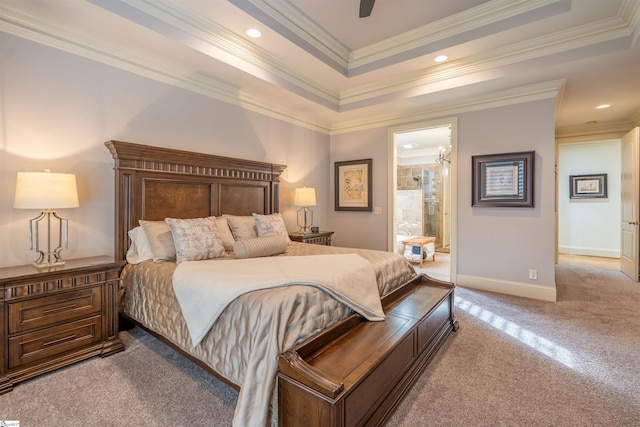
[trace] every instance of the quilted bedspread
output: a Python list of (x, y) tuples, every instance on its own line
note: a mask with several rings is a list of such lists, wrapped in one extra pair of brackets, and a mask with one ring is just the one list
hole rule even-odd
[[(350, 308), (315, 286), (297, 285), (258, 290), (243, 294), (229, 304), (199, 343), (193, 347), (188, 329), (172, 286), (172, 277), (177, 265), (171, 262), (157, 263), (147, 261), (136, 265), (126, 265), (122, 277), (122, 311), (128, 316), (171, 341), (186, 352), (204, 362), (223, 378), (240, 388), (233, 422), (233, 426), (257, 426), (277, 424), (277, 395), (276, 390), (277, 356), (307, 338), (347, 316), (352, 312)], [(292, 242), (283, 256), (356, 253), (371, 263), (376, 279), (379, 295), (383, 296), (405, 283), (415, 275), (415, 271), (401, 255), (380, 251), (321, 246)]]

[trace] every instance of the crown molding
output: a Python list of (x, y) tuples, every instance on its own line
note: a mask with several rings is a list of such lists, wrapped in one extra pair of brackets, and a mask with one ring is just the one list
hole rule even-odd
[[(57, 27), (49, 23), (21, 13), (0, 2), (0, 30), (27, 39), (131, 72), (158, 81), (198, 93), (252, 111), (325, 134), (336, 134), (433, 118), (470, 111), (508, 105), (561, 95), (565, 82), (561, 80), (508, 90), (482, 97), (470, 98), (459, 104), (442, 104), (427, 108), (408, 109), (351, 121), (335, 121), (333, 124), (313, 117), (306, 117), (299, 111), (292, 111), (263, 99), (251, 95), (238, 88), (224, 83), (209, 76), (188, 72), (176, 64), (145, 56), (121, 46), (112, 46), (71, 30)], [(400, 82), (387, 82), (342, 93), (338, 105), (341, 109), (385, 95), (417, 88), (449, 79), (532, 58), (536, 55), (557, 53), (564, 49), (577, 48), (629, 36), (630, 32), (627, 22), (637, 22), (640, 9), (635, 1), (635, 5), (627, 15), (633, 18), (629, 21), (618, 17), (575, 28), (476, 56), (469, 61), (460, 61), (444, 65), (428, 75), (419, 73), (405, 76)], [(236, 42), (227, 45), (228, 52), (234, 52), (237, 47), (250, 51), (253, 45)], [(178, 20), (185, 17), (180, 10), (168, 12), (163, 19)], [(197, 30), (202, 40), (210, 40), (209, 36), (218, 37), (219, 33), (203, 30)], [(158, 14), (162, 15), (154, 2), (126, 0), (151, 6)], [(640, 123), (640, 110), (630, 123)], [(198, 19), (198, 28), (210, 22)], [(187, 31), (193, 31), (194, 25), (189, 23)], [(225, 43), (222, 36), (216, 43)], [(267, 55), (267, 63), (271, 63), (271, 56)], [(288, 72), (295, 74), (295, 70), (284, 70)]]
[(512, 0), (508, 2), (501, 0), (493, 0), (451, 16), (356, 50), (351, 51), (345, 46), (304, 14), (287, 0), (227, 0), (250, 15), (261, 21), (329, 66), (349, 77), (361, 74), (396, 62), (399, 56), (406, 59), (438, 50), (460, 43), (461, 38), (467, 39), (482, 34), (511, 27), (515, 23), (509, 22), (520, 19), (529, 22), (570, 10), (571, 0)]
[(331, 130), (328, 123), (321, 123), (317, 120), (305, 117), (298, 111), (291, 111), (270, 103), (241, 91), (237, 88), (201, 74), (194, 74), (171, 63), (160, 61), (156, 58), (146, 57), (137, 52), (129, 51), (126, 47), (104, 44), (89, 37), (56, 27), (32, 17), (17, 12), (0, 3), (0, 30), (7, 33), (108, 65), (157, 81), (181, 88), (277, 119), (326, 134)]
[[(213, 51), (220, 50), (244, 63), (254, 73), (259, 73), (258, 77), (334, 111), (348, 111), (381, 101), (401, 98), (429, 92), (432, 87), (448, 80), (468, 76), (498, 67), (562, 52), (629, 36), (629, 29), (619, 17), (581, 26), (488, 52), (468, 58), (400, 76), (338, 93), (332, 91), (285, 63), (277, 57), (205, 18), (191, 12), (175, 2), (140, 0), (124, 0), (117, 2), (106, 0), (89, 0), (95, 4), (108, 8), (123, 4), (136, 9), (173, 28), (177, 29), (197, 41), (198, 48), (208, 54)], [(268, 7), (284, 5), (282, 15), (294, 19), (294, 9), (287, 0), (242, 0), (242, 2)], [(552, 3), (557, 0), (538, 0), (534, 2), (527, 1), (515, 3), (520, 9)], [(496, 10), (502, 2), (492, 1), (484, 8), (487, 12)], [(62, 29), (49, 28), (42, 30), (55, 38)], [(109, 54), (118, 63), (119, 48), (110, 50)], [(83, 42), (89, 50), (105, 50), (99, 46), (91, 47), (89, 43)], [(131, 62), (134, 58), (123, 58), (125, 62)], [(87, 38), (78, 34), (77, 41)]]
[(351, 51), (338, 40), (310, 19), (287, 0), (228, 0), (228, 1), (273, 29), (343, 75), (347, 74), (350, 59)]
[[(532, 12), (537, 12), (536, 20), (570, 10), (571, 0), (523, 0), (506, 2), (498, 0), (493, 0), (472, 8), (373, 44), (353, 51), (349, 64), (349, 76), (357, 75), (376, 68), (373, 64), (379, 63), (383, 65), (388, 65), (390, 59), (403, 56), (407, 59), (416, 55), (409, 55), (410, 51), (415, 51), (422, 55), (438, 51), (460, 43), (461, 38), (467, 39), (478, 35), (505, 29), (513, 26), (508, 21)], [(546, 16), (538, 16), (543, 12)], [(530, 17), (528, 22), (533, 21)]]
[(490, 70), (548, 56), (553, 55), (604, 43), (627, 39), (630, 35), (629, 29), (622, 19), (616, 17), (580, 26), (484, 52), (483, 53), (400, 76), (341, 92), (340, 97), (340, 110), (343, 111), (369, 103), (394, 94), (398, 97), (405, 93), (419, 94), (415, 88), (423, 88), (452, 79), (464, 77)]
[(453, 116), (462, 113), (506, 106), (545, 99), (554, 98), (561, 94), (565, 85), (566, 80), (562, 79), (495, 92), (490, 94), (468, 98), (465, 102), (435, 105), (426, 109), (418, 108), (395, 113), (383, 114), (350, 121), (336, 122), (331, 126), (331, 135), (339, 134), (381, 127), (396, 126), (403, 123), (428, 120), (449, 115)]
[(640, 35), (640, 3), (636, 0), (623, 0), (618, 14), (630, 28), (633, 35), (633, 42), (635, 43)]
[(635, 127), (640, 126), (640, 108), (634, 112), (630, 118), (630, 122), (632, 123), (632, 127)]
[(576, 142), (603, 141), (603, 140), (620, 139), (635, 126), (629, 121), (625, 120), (623, 121), (613, 121), (600, 123), (561, 127), (556, 129), (556, 142), (560, 144)]
[[(286, 64), (273, 54), (249, 42), (211, 21), (194, 14), (184, 7), (170, 2), (154, 0), (121, 0), (126, 3), (182, 31), (215, 49), (221, 49), (253, 67), (263, 70), (257, 77), (268, 81), (335, 111), (348, 111), (378, 102), (384, 98), (393, 99), (429, 92), (429, 87), (448, 80), (467, 76), (500, 67), (629, 37), (630, 31), (627, 22), (619, 17), (611, 18), (579, 26), (448, 63), (337, 93)], [(495, 0), (435, 23), (390, 39), (402, 40), (393, 44), (409, 46), (418, 35), (430, 39), (424, 31), (438, 31), (448, 36), (465, 32), (477, 27), (549, 6), (564, 7), (566, 0), (521, 0), (512, 3)], [(348, 54), (346, 48), (304, 15), (287, 0), (230, 0), (242, 9), (250, 4), (308, 42), (328, 55), (333, 52), (340, 61)], [(99, 3), (106, 2), (110, 4), (110, 0), (90, 0)], [(354, 58), (346, 67), (352, 67)], [(640, 14), (635, 6), (635, 15)], [(373, 50), (380, 50), (374, 44)]]
[[(125, 12), (127, 8), (132, 8), (156, 20), (150, 23), (146, 18), (142, 24), (167, 37), (175, 39), (191, 48), (223, 62), (228, 62), (230, 55), (233, 59), (233, 66), (260, 79), (284, 88), (303, 97), (333, 110), (338, 108), (338, 93), (294, 69), (272, 53), (252, 43), (199, 14), (194, 13), (180, 3), (157, 0), (121, 0), (117, 2), (110, 0), (88, 0), (93, 4), (119, 14), (125, 18), (135, 21), (140, 20), (139, 14)], [(177, 30), (181, 34), (174, 34)]]

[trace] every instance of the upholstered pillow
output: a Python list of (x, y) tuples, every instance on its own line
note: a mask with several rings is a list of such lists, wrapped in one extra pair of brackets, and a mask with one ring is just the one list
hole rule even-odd
[(256, 227), (255, 222), (252, 216), (223, 215), (224, 218), (226, 218), (232, 233), (234, 237), (235, 241), (245, 239), (258, 237), (257, 231)]
[(285, 236), (288, 242), (290, 241), (289, 236), (282, 217), (280, 213), (265, 215), (253, 213), (253, 217), (255, 222), (257, 233), (259, 237), (263, 237), (277, 235)]
[(131, 242), (126, 255), (127, 262), (131, 264), (136, 264), (144, 261), (153, 259), (153, 255), (146, 235), (142, 227), (138, 226), (128, 232)]
[(225, 250), (228, 251), (232, 251), (235, 241), (234, 237), (230, 229), (226, 218), (221, 216), (216, 218), (216, 224), (217, 234), (221, 241)]
[(234, 253), (237, 258), (248, 258), (269, 256), (279, 254), (285, 252), (289, 242), (285, 236), (277, 235), (246, 239), (236, 241), (234, 248)]
[(169, 225), (175, 246), (176, 256), (176, 262), (195, 261), (215, 258), (220, 257), (225, 255), (225, 250), (222, 243), (217, 234), (216, 223), (215, 217), (211, 216), (212, 217), (187, 219), (165, 218), (165, 222)]
[(153, 262), (170, 261), (175, 261), (176, 255), (175, 247), (169, 225), (162, 221), (154, 221), (140, 220), (139, 222), (143, 229), (147, 238), (153, 257)]

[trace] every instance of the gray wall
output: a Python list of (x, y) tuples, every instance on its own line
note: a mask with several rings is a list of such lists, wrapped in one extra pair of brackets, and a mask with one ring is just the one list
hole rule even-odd
[(296, 230), (293, 193), (296, 186), (317, 186), (318, 204), (314, 209), (314, 220), (320, 224), (326, 223), (329, 194), (327, 175), (329, 164), (329, 136), (270, 118), (218, 101), (63, 52), (4, 34), (0, 34), (0, 215), (0, 267), (28, 263), (36, 259), (28, 244), (28, 219), (37, 216), (37, 211), (12, 209), (17, 171), (41, 171), (48, 168), (55, 172), (75, 173), (77, 177), (80, 207), (59, 212), (70, 219), (70, 248), (62, 253), (65, 258), (106, 254), (113, 255), (114, 215), (113, 160), (104, 145), (105, 140), (115, 139), (289, 165), (282, 176), (281, 209), (290, 231)]
[[(113, 253), (113, 161), (103, 144), (106, 140), (115, 139), (286, 164), (282, 187), (281, 209), (290, 230), (296, 230), (293, 191), (296, 186), (313, 186), (317, 188), (318, 205), (314, 209), (314, 225), (335, 231), (335, 245), (387, 250), (388, 244), (388, 128), (380, 128), (329, 136), (258, 114), (215, 100), (12, 36), (0, 33), (0, 104), (2, 120), (0, 126), (0, 267), (28, 263), (34, 259), (34, 253), (28, 250), (28, 220), (39, 212), (12, 209), (16, 172), (49, 169), (58, 172), (76, 173), (81, 207), (60, 212), (70, 220), (70, 248), (63, 254), (68, 258)], [(457, 234), (458, 268), (453, 277), (461, 284), (512, 293), (536, 294), (540, 288), (554, 289), (553, 255), (554, 251), (554, 99), (458, 114), (458, 189)], [(470, 207), (470, 155), (527, 150), (536, 149), (536, 207), (532, 209), (479, 209)], [(373, 207), (381, 207), (381, 214), (334, 211), (334, 161), (373, 158)], [(526, 280), (529, 268), (538, 269), (539, 279), (533, 283)]]
[[(555, 217), (555, 190), (554, 167), (555, 163), (554, 98), (478, 111), (458, 114), (457, 165), (457, 241), (453, 242), (457, 253), (457, 269), (452, 276), (457, 283), (472, 287), (550, 300), (555, 300)], [(382, 214), (331, 211), (328, 216), (331, 226), (336, 232), (334, 241), (338, 244), (384, 250), (388, 247), (387, 225), (389, 220), (388, 191), (388, 128), (380, 128), (332, 136), (331, 141), (331, 162), (373, 157), (374, 178), (373, 183), (373, 206), (382, 207)], [(535, 150), (535, 208), (471, 208), (471, 156), (476, 155), (516, 152)], [(530, 268), (537, 270), (538, 280), (528, 280)], [(331, 171), (331, 187), (333, 191), (333, 171)]]
[[(458, 178), (458, 209), (457, 213), (458, 235), (458, 282), (470, 286), (499, 291), (503, 289), (513, 293), (545, 299), (555, 299), (555, 138), (554, 123), (555, 99), (547, 99), (527, 103), (463, 114), (459, 115), (458, 152), (459, 159)], [(525, 151), (535, 150), (534, 191), (535, 208), (471, 208), (471, 156), (476, 155)], [(529, 269), (537, 269), (538, 279), (534, 281), (528, 279)]]
[[(621, 181), (621, 157), (622, 149), (620, 140), (560, 144), (558, 152), (558, 249), (560, 253), (620, 258)], [(570, 175), (598, 174), (606, 172), (608, 184), (608, 197), (597, 199), (570, 199)]]

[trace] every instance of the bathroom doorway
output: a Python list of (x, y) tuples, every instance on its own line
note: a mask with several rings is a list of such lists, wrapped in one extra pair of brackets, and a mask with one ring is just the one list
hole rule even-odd
[[(455, 118), (443, 121), (431, 122), (407, 128), (393, 130), (393, 175), (393, 196), (390, 204), (393, 208), (393, 233), (390, 239), (394, 246), (393, 250), (414, 262), (414, 266), (422, 272), (444, 280), (451, 280), (452, 262), (455, 264), (452, 234), (456, 228), (452, 222), (455, 197), (452, 193), (455, 177), (453, 173), (455, 146)], [(401, 243), (414, 237), (429, 238), (422, 252), (423, 260), (421, 269), (418, 268), (420, 255), (419, 247), (414, 247)]]

